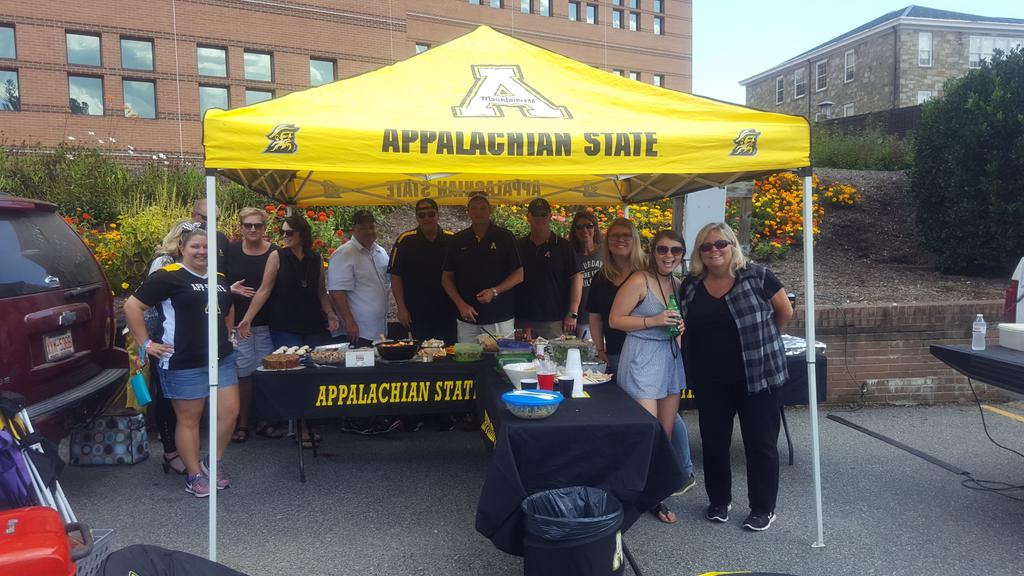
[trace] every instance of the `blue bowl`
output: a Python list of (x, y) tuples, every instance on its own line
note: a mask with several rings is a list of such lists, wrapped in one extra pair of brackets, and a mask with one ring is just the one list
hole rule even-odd
[(550, 399), (517, 391), (511, 391), (503, 394), (502, 399), (511, 413), (515, 416), (525, 419), (542, 419), (553, 415), (563, 400), (563, 396), (559, 392), (537, 391), (541, 394), (544, 394), (555, 397)]

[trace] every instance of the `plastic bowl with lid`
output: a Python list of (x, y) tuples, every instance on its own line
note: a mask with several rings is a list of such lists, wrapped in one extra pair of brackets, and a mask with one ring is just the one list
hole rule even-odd
[(535, 391), (523, 391), (513, 390), (502, 395), (502, 399), (509, 410), (514, 416), (525, 419), (542, 419), (553, 415), (563, 400), (563, 396), (559, 392)]

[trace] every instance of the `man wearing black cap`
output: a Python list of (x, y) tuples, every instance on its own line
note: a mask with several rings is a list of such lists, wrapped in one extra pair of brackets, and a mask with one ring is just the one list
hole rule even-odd
[(511, 336), (514, 330), (515, 299), (512, 289), (523, 280), (522, 264), (514, 236), (509, 231), (494, 224), (491, 220), (492, 208), (486, 195), (477, 192), (468, 200), (467, 213), (471, 221), (470, 227), (455, 234), (449, 246), (443, 267), (442, 286), (457, 308), (459, 342), (477, 343), (477, 336), (488, 332), (495, 336)]
[(441, 285), (441, 272), (447, 248), (453, 237), (452, 233), (438, 226), (438, 205), (432, 198), (422, 198), (416, 204), (414, 212), (419, 226), (400, 235), (396, 241), (391, 252), (390, 268), (392, 292), (395, 298), (399, 323), (411, 330), (413, 338), (418, 340), (439, 339), (450, 345), (457, 340), (455, 307)]
[(527, 218), (531, 233), (518, 241), (519, 251), (523, 259), (524, 271), (524, 281), (517, 289), (516, 328), (531, 328), (534, 334), (550, 340), (564, 333), (575, 334), (578, 310), (582, 292), (582, 270), (575, 251), (570, 242), (551, 231), (551, 207), (545, 198), (535, 198), (529, 203)]

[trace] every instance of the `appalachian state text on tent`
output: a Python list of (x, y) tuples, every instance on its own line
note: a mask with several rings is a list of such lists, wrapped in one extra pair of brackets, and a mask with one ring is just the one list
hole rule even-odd
[[(412, 153), (442, 155), (480, 156), (572, 156), (574, 149), (573, 136), (567, 132), (480, 132), (417, 130), (402, 130), (391, 128), (384, 130), (382, 141), (382, 152), (407, 154)], [(641, 157), (657, 157), (657, 132), (584, 132), (581, 137), (583, 142), (577, 142), (586, 156)]]

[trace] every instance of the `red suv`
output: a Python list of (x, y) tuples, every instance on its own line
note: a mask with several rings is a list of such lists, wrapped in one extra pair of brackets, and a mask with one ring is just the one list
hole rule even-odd
[(126, 377), (128, 363), (126, 351), (114, 346), (115, 324), (112, 293), (100, 266), (79, 236), (60, 216), (54, 204), (0, 194), (0, 391), (16, 392), (24, 396), (32, 422), (49, 437), (57, 438), (66, 434), (68, 417), (76, 408), (105, 400)]

